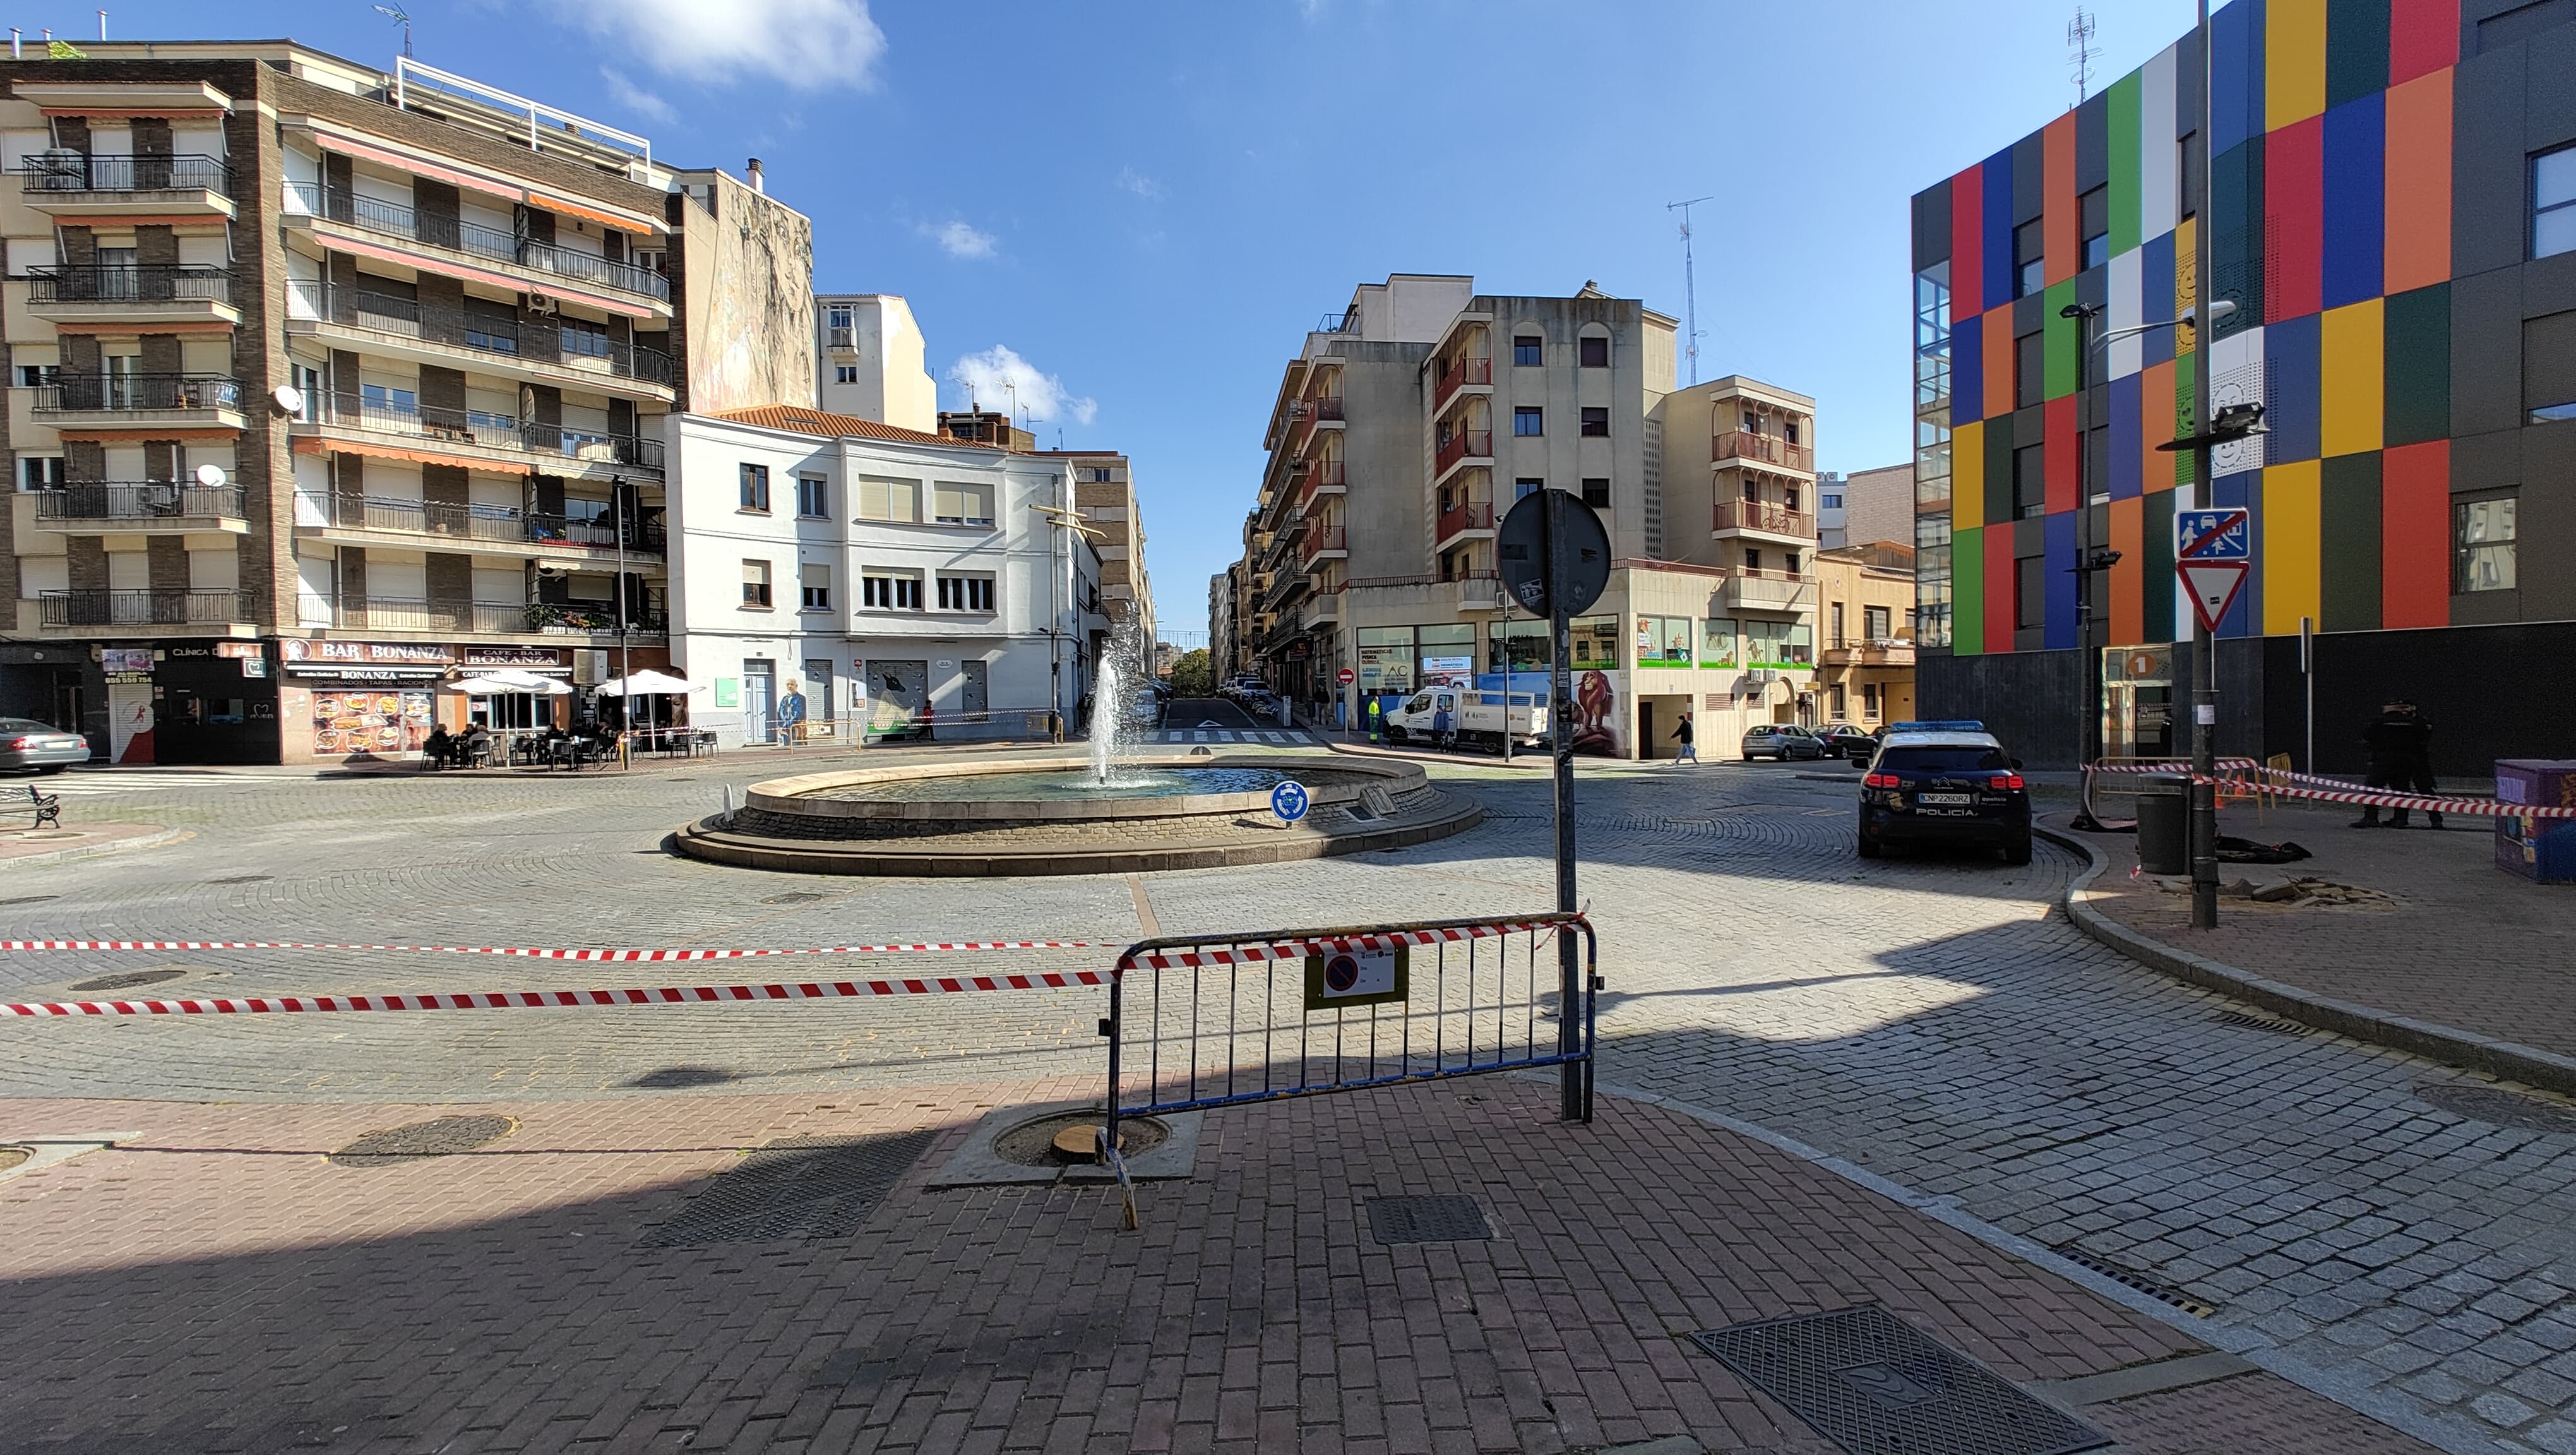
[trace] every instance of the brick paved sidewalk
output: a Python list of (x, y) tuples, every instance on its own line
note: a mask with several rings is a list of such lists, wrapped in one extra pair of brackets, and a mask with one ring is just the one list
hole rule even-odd
[(2137, 863), (2134, 834), (2085, 835), (2110, 860), (2092, 904), (2117, 922), (2165, 944), (2313, 992), (2565, 1056), (2576, 1056), (2576, 983), (2565, 971), (2576, 959), (2576, 886), (2536, 884), (2494, 867), (2491, 820), (2452, 816), (2441, 833), (2424, 828), (2361, 830), (2348, 827), (2359, 811), (2339, 804), (2273, 806), (2259, 821), (2252, 806), (2232, 806), (2221, 813), (2221, 833), (2268, 842), (2295, 841), (2316, 857), (2285, 866), (2221, 865), (2222, 883), (2245, 879), (2259, 886), (2294, 878), (2317, 879), (2379, 892), (2386, 902), (2299, 908), (2224, 898), (2216, 931), (2189, 928), (2189, 898), (2131, 874)]
[[(1145, 1185), (1143, 1231), (1122, 1230), (1114, 1191), (1065, 1187), (928, 1191), (922, 1185), (985, 1106), (1087, 1091), (1088, 1083), (789, 1097), (676, 1098), (528, 1104), (514, 1133), (471, 1154), (353, 1170), (319, 1156), (362, 1132), (443, 1113), (446, 1107), (0, 1102), (0, 1137), (125, 1129), (138, 1140), (0, 1181), (0, 1427), (24, 1451), (760, 1451), (959, 1450), (1562, 1451), (1687, 1432), (1713, 1450), (1830, 1451), (1814, 1434), (1680, 1337), (1693, 1329), (1874, 1301), (2016, 1381), (2066, 1380), (2198, 1354), (2194, 1340), (1774, 1149), (1647, 1105), (1608, 1099), (1590, 1128), (1552, 1122), (1553, 1087), (1491, 1078), (1210, 1113), (1194, 1179)], [(856, 1237), (663, 1249), (645, 1243), (706, 1178), (769, 1138), (920, 1127), (942, 1134)], [(2245, 1373), (2156, 1393), (2149, 1377), (2057, 1388), (2135, 1452), (2420, 1451), (2427, 1448), (2265, 1373)], [(1493, 1240), (1383, 1247), (1369, 1237), (1365, 1198), (1401, 1192), (1475, 1195), (1497, 1227)]]

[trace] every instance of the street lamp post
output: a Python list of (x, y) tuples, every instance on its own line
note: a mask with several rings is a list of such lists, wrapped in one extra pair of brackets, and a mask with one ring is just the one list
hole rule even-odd
[[(2213, 506), (2211, 427), (2212, 292), (2210, 272), (2212, 215), (2209, 158), (2213, 119), (2210, 0), (2198, 0), (2197, 15), (2199, 113), (2194, 143), (2201, 155), (2194, 241), (2193, 498), (2196, 509)], [(2217, 927), (2217, 827), (2214, 773), (2217, 700), (2212, 633), (2195, 614), (2192, 637), (2193, 705), (2193, 766), (2189, 817), (2193, 928), (2210, 929)]]

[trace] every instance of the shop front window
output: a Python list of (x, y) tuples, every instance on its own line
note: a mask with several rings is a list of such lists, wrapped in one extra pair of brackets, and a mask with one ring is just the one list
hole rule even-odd
[(1402, 694), (1413, 690), (1415, 657), (1414, 629), (1410, 627), (1360, 628), (1357, 633), (1358, 686), (1364, 695)]
[(1813, 660), (1813, 628), (1803, 623), (1781, 622), (1747, 619), (1745, 623), (1746, 666), (1758, 668), (1783, 668), (1811, 665)]
[(1540, 621), (1506, 621), (1493, 624), (1487, 645), (1486, 672), (1493, 673), (1546, 672), (1549, 666), (1548, 623)]
[(1570, 667), (1577, 670), (1586, 669), (1615, 670), (1620, 666), (1619, 647), (1620, 620), (1616, 615), (1574, 619), (1570, 624)]
[(1691, 619), (1687, 617), (1639, 616), (1637, 620), (1638, 667), (1643, 668), (1687, 669), (1693, 664)]
[(1738, 641), (1739, 625), (1733, 618), (1710, 618), (1703, 623), (1698, 664), (1701, 668), (1720, 669), (1733, 669), (1741, 663)]
[(1472, 679), (1475, 671), (1477, 627), (1474, 623), (1427, 624), (1416, 628), (1418, 647), (1418, 674), (1414, 681), (1425, 684), (1447, 681), (1463, 682)]

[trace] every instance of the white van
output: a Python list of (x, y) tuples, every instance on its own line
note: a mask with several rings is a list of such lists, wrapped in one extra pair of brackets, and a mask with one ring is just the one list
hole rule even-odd
[(1382, 726), (1389, 742), (1421, 742), (1437, 746), (1439, 714), (1449, 713), (1449, 728), (1457, 744), (1500, 752), (1507, 733), (1515, 744), (1535, 746), (1544, 742), (1549, 732), (1545, 692), (1509, 693), (1443, 686), (1425, 688), (1382, 717)]

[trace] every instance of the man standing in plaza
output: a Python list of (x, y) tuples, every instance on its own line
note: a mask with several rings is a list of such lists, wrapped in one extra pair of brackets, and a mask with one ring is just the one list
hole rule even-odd
[(788, 679), (786, 689), (778, 704), (779, 746), (794, 747), (801, 737), (808, 704), (795, 679)]
[[(2367, 787), (2392, 791), (2431, 794), (2435, 788), (2429, 749), (2431, 726), (2412, 703), (2402, 699), (2388, 703), (2364, 730), (2363, 739), (2368, 756)], [(2354, 827), (2378, 827), (2379, 806), (2367, 806)], [(2409, 828), (2410, 810), (2399, 806), (2392, 811), (2391, 827)], [(2428, 826), (2437, 830), (2444, 827), (2441, 814), (2427, 811)]]
[(1697, 765), (1698, 761), (1695, 749), (1695, 731), (1691, 714), (1686, 710), (1680, 714), (1678, 722), (1671, 736), (1678, 745), (1674, 761), (1675, 766), (1685, 762)]

